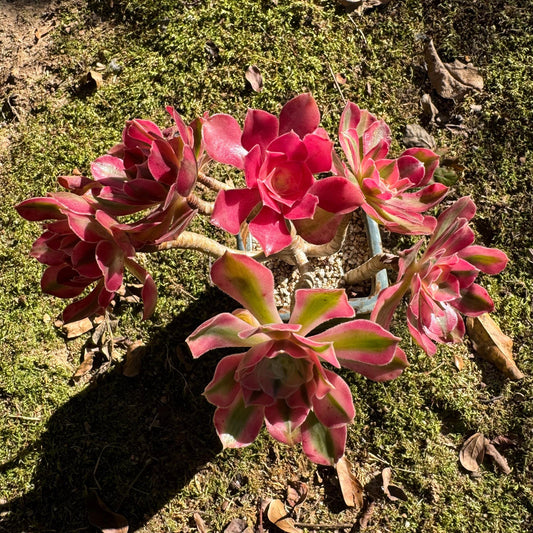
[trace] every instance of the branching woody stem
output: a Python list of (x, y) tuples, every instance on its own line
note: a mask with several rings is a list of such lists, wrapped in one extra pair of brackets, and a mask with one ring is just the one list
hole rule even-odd
[(154, 252), (177, 248), (193, 250), (203, 252), (210, 256), (217, 258), (221, 257), (227, 250), (235, 253), (239, 251), (229, 248), (206, 236), (188, 231), (183, 231), (177, 238), (172, 241), (168, 241), (142, 250), (144, 252)]
[(214, 178), (209, 177), (202, 172), (198, 172), (198, 182), (199, 182), (213, 190), (217, 191), (224, 190), (228, 190), (232, 188), (232, 187)]
[(198, 210), (199, 213), (205, 215), (211, 215), (214, 207), (214, 203), (203, 200), (191, 193), (187, 198), (187, 202), (192, 209)]
[(360, 282), (371, 278), (377, 274), (381, 270), (385, 268), (393, 269), (397, 267), (398, 261), (398, 256), (392, 254), (382, 253), (376, 255), (361, 265), (351, 270), (345, 274), (344, 279), (346, 285), (354, 285)]

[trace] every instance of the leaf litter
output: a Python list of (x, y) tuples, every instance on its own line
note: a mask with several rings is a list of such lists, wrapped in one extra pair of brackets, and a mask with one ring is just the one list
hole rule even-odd
[(484, 459), (485, 455), (489, 455), (502, 473), (506, 475), (512, 472), (507, 461), (496, 448), (494, 444), (501, 442), (500, 437), (498, 437), (492, 441), (488, 439), (481, 433), (477, 432), (465, 441), (459, 453), (459, 459), (462, 466), (470, 472), (477, 473)]

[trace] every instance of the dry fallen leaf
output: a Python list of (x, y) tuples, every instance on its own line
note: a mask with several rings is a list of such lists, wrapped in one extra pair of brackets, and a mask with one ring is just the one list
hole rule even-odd
[(252, 532), (252, 529), (248, 527), (246, 519), (234, 518), (228, 525), (225, 529), (223, 533), (248, 533), (248, 531)]
[(480, 433), (476, 433), (468, 438), (463, 445), (460, 451), (459, 456), (460, 463), (465, 469), (471, 472), (477, 472), (483, 460), (485, 452), (485, 438), (483, 434)]
[(287, 533), (302, 533), (302, 530), (295, 527), (293, 519), (288, 514), (282, 501), (278, 499), (273, 499), (270, 503), (267, 510), (267, 517), (270, 522), (283, 531)]
[(511, 338), (504, 334), (496, 323), (487, 312), (479, 317), (468, 317), (466, 321), (466, 326), (468, 334), (472, 341), (476, 354), (495, 365), (503, 374), (511, 379), (516, 380), (522, 379), (524, 375), (518, 368), (513, 358), (512, 351), (513, 342)]
[(263, 88), (263, 79), (261, 73), (258, 68), (254, 65), (250, 65), (246, 70), (245, 75), (246, 80), (248, 81), (253, 90), (257, 92), (261, 92)]
[(464, 367), (464, 360), (462, 356), (458, 354), (454, 354), (454, 363), (456, 367), (459, 371), (462, 371)]
[(408, 124), (406, 128), (403, 140), (404, 145), (408, 148), (417, 147), (427, 148), (431, 150), (435, 148), (436, 144), (435, 139), (421, 126), (414, 124)]
[(367, 506), (363, 513), (363, 514), (359, 520), (359, 530), (363, 530), (367, 528), (371, 520), (375, 510), (375, 502), (371, 501)]
[(386, 495), (391, 501), (396, 501), (398, 500), (407, 501), (408, 497), (401, 487), (391, 484), (390, 482), (392, 475), (392, 471), (390, 467), (385, 467), (382, 472), (382, 487), (383, 491)]
[(352, 465), (344, 455), (336, 464), (336, 468), (340, 486), (344, 501), (347, 506), (359, 509), (363, 507), (363, 486), (355, 476), (352, 471), (353, 469)]
[(96, 354), (96, 350), (87, 350), (84, 355), (83, 360), (71, 378), (75, 381), (78, 381), (85, 375), (91, 371), (93, 367), (95, 354)]
[(66, 335), (68, 339), (72, 339), (77, 337), (93, 329), (93, 324), (89, 318), (85, 318), (78, 321), (62, 324), (61, 327), (62, 330)]
[(421, 104), (423, 113), (429, 118), (430, 122), (434, 122), (435, 119), (439, 112), (437, 108), (433, 103), (430, 94), (424, 94), (421, 98)]
[(134, 377), (139, 375), (142, 363), (142, 360), (146, 350), (145, 344), (141, 341), (136, 341), (127, 347), (127, 352), (125, 362), (122, 369), (122, 374), (127, 377)]
[(127, 533), (129, 528), (127, 519), (123, 516), (110, 510), (95, 492), (92, 491), (88, 494), (86, 502), (88, 515), (88, 520), (90, 524), (98, 528), (104, 533)]
[(201, 517), (199, 513), (193, 513), (193, 518), (197, 527), (199, 533), (208, 533), (208, 529), (205, 523)]
[(483, 90), (483, 79), (479, 73), (478, 69), (469, 64), (464, 64), (457, 60), (452, 63), (443, 63), (437, 53), (432, 40), (428, 41), (425, 52), (425, 57), (428, 69), (428, 74), (432, 85), (439, 95), (445, 98), (456, 99), (462, 99), (470, 90)]
[(485, 439), (485, 453), (491, 456), (493, 460), (496, 464), (503, 474), (508, 474), (512, 471), (508, 464), (506, 459), (502, 456), (491, 442), (487, 439)]
[(288, 505), (293, 508), (300, 504), (304, 502), (307, 496), (308, 492), (308, 487), (306, 483), (299, 481), (292, 481), (288, 483), (287, 491), (287, 495), (286, 500)]

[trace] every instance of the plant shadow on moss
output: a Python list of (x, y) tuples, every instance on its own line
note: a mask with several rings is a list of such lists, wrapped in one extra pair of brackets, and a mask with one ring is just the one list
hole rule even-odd
[(27, 531), (73, 531), (87, 526), (86, 498), (88, 491), (95, 490), (110, 508), (126, 516), (133, 531), (144, 524), (183, 488), (187, 485), (194, 475), (222, 449), (212, 423), (213, 409), (200, 394), (211, 378), (220, 353), (210, 354), (194, 362), (183, 341), (207, 317), (229, 308), (230, 301), (214, 289), (209, 289), (199, 299), (154, 335), (145, 355), (141, 375), (128, 379), (117, 372), (109, 372), (75, 396), (56, 411), (49, 421), (41, 439), (28, 447), (16, 458), (0, 466), (2, 472), (17, 469), (27, 456), (38, 452), (42, 457), (32, 479), (32, 489), (16, 499), (0, 505), (0, 530), (12, 533)]

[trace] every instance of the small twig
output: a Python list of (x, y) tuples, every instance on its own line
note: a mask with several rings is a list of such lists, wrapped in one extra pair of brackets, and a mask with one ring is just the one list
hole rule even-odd
[(293, 526), (315, 530), (328, 530), (347, 529), (351, 529), (353, 526), (353, 524), (331, 524), (317, 523), (317, 524), (302, 522), (295, 522)]
[(20, 415), (16, 415), (8, 414), (8, 418), (21, 419), (21, 420), (32, 421), (40, 421), (43, 419), (40, 417), (32, 417)]
[(328, 61), (328, 66), (330, 71), (333, 78), (333, 80), (338, 90), (343, 101), (343, 102), (345, 106), (347, 102), (344, 96), (340, 86), (337, 80), (333, 70), (331, 66)]

